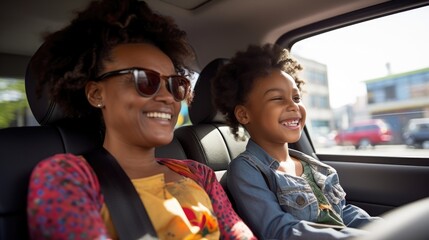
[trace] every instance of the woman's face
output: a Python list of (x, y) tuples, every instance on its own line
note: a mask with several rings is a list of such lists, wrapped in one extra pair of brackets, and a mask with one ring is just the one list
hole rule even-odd
[(275, 69), (267, 76), (256, 79), (252, 88), (247, 97), (244, 107), (248, 122), (244, 125), (249, 132), (253, 140), (260, 144), (278, 144), (282, 145), (286, 143), (292, 143), (298, 141), (305, 124), (306, 115), (306, 111), (301, 99), (301, 93), (292, 77), (283, 71)]
[[(136, 89), (132, 73), (109, 77), (99, 82), (103, 106), (102, 111), (104, 120), (106, 127), (106, 141), (117, 142), (121, 144), (151, 148), (162, 145), (168, 144), (173, 139), (173, 132), (181, 107), (181, 103), (176, 101), (172, 95), (167, 89), (165, 80), (161, 81), (161, 86), (158, 92), (154, 95), (150, 97), (144, 97), (139, 94)], [(161, 74), (161, 76), (168, 76), (177, 74), (170, 58), (159, 49), (151, 44), (141, 43), (119, 45), (112, 49), (110, 60), (104, 62), (104, 69), (102, 73), (118, 70), (136, 67), (152, 70)]]

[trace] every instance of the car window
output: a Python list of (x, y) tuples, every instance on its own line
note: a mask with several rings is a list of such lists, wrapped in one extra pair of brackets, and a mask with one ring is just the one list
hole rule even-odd
[(19, 126), (28, 126), (37, 125), (37, 123), (29, 109), (28, 103), (26, 98), (24, 81), (21, 79), (4, 78), (0, 78), (0, 128), (3, 128)]
[[(307, 108), (307, 127), (316, 152), (330, 154), (364, 154), (390, 156), (429, 156), (429, 135), (418, 137), (407, 133), (407, 127), (412, 119), (420, 119), (429, 118), (429, 44), (429, 29), (426, 25), (429, 21), (429, 7), (427, 6), (363, 22), (301, 40), (292, 46), (291, 52), (302, 64), (304, 68), (302, 77), (306, 82), (303, 100)], [(353, 126), (355, 123), (374, 119), (382, 121), (382, 124)], [(363, 130), (368, 131), (367, 135), (347, 137), (345, 133), (350, 133), (356, 131)]]

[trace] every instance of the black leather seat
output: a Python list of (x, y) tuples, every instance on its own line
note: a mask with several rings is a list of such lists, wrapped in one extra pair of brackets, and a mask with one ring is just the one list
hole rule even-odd
[(181, 143), (188, 157), (205, 164), (212, 168), (220, 181), (227, 168), (230, 161), (240, 154), (245, 148), (247, 141), (236, 141), (229, 128), (226, 124), (225, 118), (216, 108), (212, 103), (212, 97), (211, 88), (212, 80), (219, 68), (227, 62), (227, 59), (218, 58), (212, 61), (201, 71), (194, 90), (195, 94), (194, 99), (189, 108), (189, 114), (192, 125), (180, 127), (175, 132), (176, 137)]
[[(86, 124), (82, 121), (77, 119), (70, 119), (66, 118), (59, 107), (46, 96), (40, 99), (36, 98), (35, 91), (35, 82), (38, 74), (33, 70), (28, 70), (25, 76), (27, 97), (33, 114), (41, 126), (25, 127), (19, 127), (0, 129), (0, 181), (2, 185), (0, 196), (0, 239), (28, 239), (28, 231), (26, 215), (26, 199), (29, 176), (34, 166), (40, 161), (47, 157), (57, 153), (69, 153), (80, 154), (99, 146), (102, 144), (102, 134), (98, 131), (98, 127), (91, 124)], [(176, 138), (169, 145), (156, 149), (156, 155), (159, 157), (167, 157), (179, 159), (183, 159), (187, 158), (186, 154)]]

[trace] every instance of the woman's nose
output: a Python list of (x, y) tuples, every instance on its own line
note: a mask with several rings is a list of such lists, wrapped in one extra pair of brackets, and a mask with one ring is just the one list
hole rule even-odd
[(154, 99), (158, 101), (163, 101), (168, 103), (175, 102), (174, 96), (173, 95), (168, 89), (168, 84), (166, 80), (162, 79), (160, 84), (161, 84), (159, 91), (155, 94)]

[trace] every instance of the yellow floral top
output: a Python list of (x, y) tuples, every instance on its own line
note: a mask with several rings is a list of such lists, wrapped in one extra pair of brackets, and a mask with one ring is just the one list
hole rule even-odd
[[(165, 183), (163, 174), (158, 174), (150, 177), (132, 180), (133, 183), (148, 212), (158, 236), (161, 239), (220, 239), (220, 234), (217, 221), (214, 215), (210, 199), (205, 190), (194, 181), (184, 177), (181, 181)], [(109, 234), (114, 239), (118, 238), (110, 218), (106, 205), (104, 204), (101, 211), (102, 218), (106, 224)]]
[[(232, 240), (239, 239), (243, 240), (256, 239), (251, 231), (234, 211), (228, 198), (212, 169), (205, 165), (192, 160), (179, 160), (163, 158), (156, 160), (185, 178), (177, 182), (165, 183), (163, 175), (134, 180), (134, 184), (148, 212), (159, 238), (164, 239), (198, 238)], [(82, 157), (71, 154), (57, 154), (39, 162), (33, 171), (30, 179), (27, 206), (29, 233), (32, 239), (68, 239), (72, 240), (105, 239), (115, 238), (116, 234), (108, 213), (98, 180), (90, 165)]]

